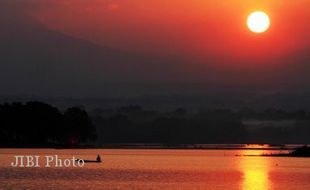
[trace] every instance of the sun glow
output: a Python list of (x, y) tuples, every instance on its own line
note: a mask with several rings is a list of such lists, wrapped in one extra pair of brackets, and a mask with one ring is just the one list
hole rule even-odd
[[(241, 157), (240, 160), (240, 166), (243, 172), (244, 178), (243, 176), (242, 190), (267, 190), (270, 185), (269, 177), (268, 175), (270, 167), (270, 165), (269, 160), (262, 157)], [(244, 152), (243, 150), (243, 155), (259, 155), (263, 153), (263, 151), (261, 150), (245, 150)], [(256, 153), (260, 152), (260, 154)]]
[(268, 15), (264, 12), (261, 11), (257, 11), (252, 13), (248, 16), (247, 23), (249, 30), (255, 33), (262, 33), (268, 30), (270, 26), (270, 20)]

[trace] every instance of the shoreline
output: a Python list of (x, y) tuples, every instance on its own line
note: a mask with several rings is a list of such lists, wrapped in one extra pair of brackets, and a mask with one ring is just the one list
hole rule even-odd
[(68, 146), (54, 146), (50, 145), (42, 146), (0, 146), (0, 149), (148, 149), (153, 150), (160, 149), (193, 150), (294, 150), (303, 146), (303, 144), (290, 144), (280, 145), (258, 144), (189, 144), (173, 145), (151, 144), (105, 144), (107, 145), (93, 146), (88, 145), (82, 146), (76, 146), (72, 147)]

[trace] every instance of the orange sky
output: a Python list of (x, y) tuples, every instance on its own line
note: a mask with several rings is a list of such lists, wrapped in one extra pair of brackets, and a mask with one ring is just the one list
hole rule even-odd
[[(285, 1), (281, 0), (199, 0), (184, 1), (176, 0), (93, 0), (88, 1), (80, 0), (60, 0), (56, 1), (49, 1), (48, 5), (39, 6), (31, 13), (50, 28), (71, 35), (88, 40), (106, 46), (129, 51), (145, 52), (153, 54), (172, 55), (176, 54), (201, 57), (208, 55), (231, 57), (239, 59), (254, 60), (267, 59), (293, 53), (310, 45), (310, 13), (308, 9), (310, 5), (310, 0)], [(246, 26), (246, 19), (249, 13), (256, 10), (262, 10), (268, 13), (271, 19), (271, 27), (265, 34), (250, 33)]]
[[(155, 84), (154, 92), (164, 90), (158, 90), (156, 84), (171, 84), (179, 84), (181, 91), (185, 88), (183, 84), (204, 84), (202, 90), (211, 86), (237, 87), (242, 86), (251, 89), (269, 86), (272, 89), (309, 89), (310, 83), (309, 73), (310, 27), (310, 0), (304, 0), (189, 0), (59, 0), (5, 0), (0, 2), (1, 43), (5, 52), (2, 60), (7, 61), (7, 70), (2, 70), (2, 75), (6, 75), (16, 84), (15, 77), (10, 73), (15, 73), (16, 77), (28, 79), (29, 72), (37, 74), (23, 84), (18, 84), (12, 91), (19, 88), (28, 89), (36, 88), (40, 91), (42, 87), (34, 84), (43, 80), (50, 82), (49, 78), (55, 77), (54, 81), (59, 81), (60, 85), (52, 84), (62, 91), (71, 93), (88, 92), (87, 87), (97, 85), (101, 88), (102, 84), (119, 83), (123, 85), (129, 82), (133, 84)], [(271, 27), (265, 34), (255, 34), (249, 31), (246, 23), (248, 15), (255, 10), (262, 10), (269, 14), (271, 21)], [(77, 80), (87, 88), (74, 89), (66, 87), (78, 84)], [(186, 89), (196, 89), (194, 85)], [(103, 47), (89, 43), (93, 42)], [(47, 95), (51, 91), (46, 89)], [(48, 87), (52, 85), (43, 85)]]

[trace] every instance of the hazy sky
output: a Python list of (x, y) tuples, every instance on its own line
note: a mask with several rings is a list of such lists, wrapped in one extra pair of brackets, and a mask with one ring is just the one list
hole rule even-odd
[[(0, 5), (2, 49), (3, 54), (1, 64), (3, 75), (1, 84), (10, 86), (12, 93), (22, 93), (41, 92), (37, 89), (45, 88), (44, 93), (49, 95), (49, 91), (44, 82), (48, 83), (49, 89), (66, 89), (71, 92), (89, 91), (89, 84), (97, 86), (93, 94), (99, 93), (98, 87), (112, 81), (120, 83), (130, 82), (143, 83), (193, 83), (230, 85), (235, 84), (258, 85), (287, 85), (294, 86), (310, 84), (310, 80), (308, 76), (310, 40), (310, 0), (287, 1), (281, 0), (186, 0), (43, 0), (1, 0)], [(247, 16), (254, 10), (264, 10), (271, 18), (271, 27), (266, 33), (258, 35), (250, 32), (246, 25)], [(15, 78), (24, 78), (29, 81), (23, 85), (15, 82)], [(51, 79), (62, 81), (67, 84), (60, 88), (58, 82), (52, 83)], [(42, 71), (46, 72), (51, 78), (47, 77)], [(110, 63), (103, 66), (102, 62)]]
[[(301, 49), (309, 45), (310, 21), (310, 14), (308, 10), (310, 4), (308, 0), (289, 1), (277, 0), (214, 0), (210, 1), (202, 0), (181, 1), (177, 0), (87, 0), (78, 0), (36, 1), (32, 0), (33, 4), (38, 4), (32, 12), (36, 18), (52, 29), (89, 40), (102, 45), (130, 51), (146, 52), (168, 54), (181, 54), (198, 55), (211, 54), (241, 57), (256, 57), (276, 55), (281, 55)], [(267, 12), (271, 18), (271, 27), (269, 31), (261, 36), (250, 33), (246, 26), (246, 18), (253, 10), (262, 10)]]

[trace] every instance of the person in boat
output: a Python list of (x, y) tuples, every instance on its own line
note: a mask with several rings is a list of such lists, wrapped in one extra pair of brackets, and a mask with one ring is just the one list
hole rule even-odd
[(97, 162), (101, 162), (101, 158), (99, 154), (98, 153), (96, 160)]

